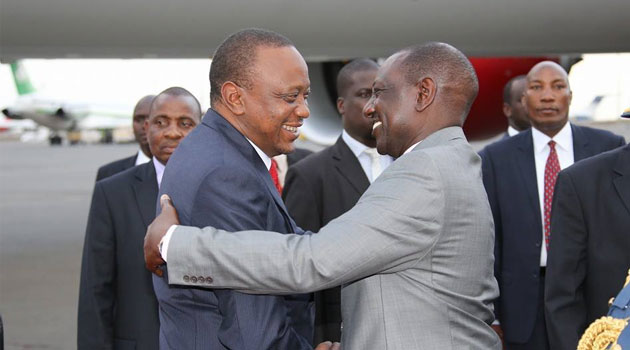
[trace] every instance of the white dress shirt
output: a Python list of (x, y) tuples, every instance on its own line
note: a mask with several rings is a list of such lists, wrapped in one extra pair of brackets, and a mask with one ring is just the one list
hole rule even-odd
[[(372, 159), (368, 153), (364, 152), (370, 148), (353, 138), (344, 130), (342, 132), (342, 139), (347, 145), (358, 160), (370, 183), (374, 181), (372, 174)], [(380, 165), (380, 169), (381, 173), (392, 163), (393, 159), (390, 155), (379, 155)]]
[[(544, 134), (532, 126), (532, 132), (536, 171), (536, 175), (542, 226), (542, 240), (541, 249), (540, 266), (546, 266), (547, 260), (547, 250), (544, 237), (544, 176), (545, 168), (548, 156), (550, 152), (549, 141), (553, 140), (557, 143), (555, 147), (560, 165), (560, 169), (564, 169), (574, 163), (574, 159), (572, 129), (568, 121), (563, 128), (552, 138)], [(551, 235), (550, 239), (554, 239)]]
[(520, 133), (521, 132), (517, 130), (511, 126), (508, 126), (507, 132), (510, 137), (514, 136)]
[[(168, 246), (171, 238), (174, 231), (177, 227), (177, 225), (172, 225), (168, 230), (166, 234), (162, 238), (159, 244), (160, 246), (160, 253), (164, 261), (167, 262), (167, 258)], [(271, 166), (271, 158), (267, 155), (256, 145), (250, 140), (246, 138), (247, 140), (253, 147), (261, 159), (264, 163), (268, 171)], [(161, 174), (158, 178), (158, 182), (161, 183)], [(157, 165), (156, 167), (156, 173), (157, 171)]]
[(162, 179), (165, 168), (165, 165), (158, 161), (156, 157), (153, 157), (152, 160), (156, 173), (158, 188), (159, 190), (161, 183)]
[(148, 157), (147, 157), (142, 150), (139, 150), (136, 157), (135, 164), (136, 166), (142, 164), (149, 162), (152, 159)]

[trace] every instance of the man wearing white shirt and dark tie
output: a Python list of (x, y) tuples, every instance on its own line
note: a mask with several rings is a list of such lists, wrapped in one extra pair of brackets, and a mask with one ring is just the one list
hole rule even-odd
[(500, 296), (495, 303), (498, 333), (502, 331), (507, 349), (523, 349), (542, 350), (549, 349), (544, 310), (544, 285), (549, 241), (554, 239), (550, 230), (551, 206), (556, 179), (559, 171), (580, 160), (620, 146), (625, 143), (623, 138), (606, 131), (573, 125), (568, 122), (568, 111), (572, 96), (566, 71), (557, 63), (546, 61), (533, 66), (527, 76), (522, 102), (528, 113), (532, 128), (488, 146), (481, 152), (483, 177), (495, 224), (495, 273), (500, 289)]
[(149, 117), (143, 124), (153, 158), (150, 161), (109, 177), (96, 183), (87, 225), (82, 263), (79, 297), (78, 324), (78, 349), (157, 349), (159, 325), (158, 316), (158, 306), (153, 290), (151, 276), (143, 267), (143, 245), (144, 231), (155, 216), (155, 208), (159, 187), (166, 164), (178, 144), (200, 121), (201, 111), (197, 99), (184, 88), (175, 87), (165, 90), (152, 100)]
[[(283, 198), (290, 214), (301, 228), (315, 232), (328, 223), (352, 208), (371, 183), (393, 162), (390, 156), (377, 154), (375, 138), (372, 134), (372, 122), (362, 115), (362, 109), (371, 96), (371, 88), (379, 66), (373, 61), (364, 57), (351, 61), (341, 69), (337, 78), (337, 86), (338, 96), (337, 105), (344, 129), (335, 144), (314, 155), (308, 157), (291, 167), (287, 175)], [(341, 341), (340, 287), (315, 292), (316, 313), (315, 322), (315, 344), (328, 340)]]

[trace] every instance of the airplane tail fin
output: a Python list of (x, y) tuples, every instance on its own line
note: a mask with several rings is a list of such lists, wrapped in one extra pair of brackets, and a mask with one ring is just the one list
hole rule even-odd
[(10, 64), (13, 75), (15, 85), (19, 95), (24, 95), (29, 94), (35, 92), (35, 89), (32, 84), (23, 66), (19, 60)]

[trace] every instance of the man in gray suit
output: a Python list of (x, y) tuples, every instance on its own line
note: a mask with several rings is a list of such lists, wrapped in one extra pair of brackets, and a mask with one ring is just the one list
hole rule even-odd
[[(331, 222), (314, 235), (282, 235), (274, 232), (248, 231), (233, 233), (207, 227), (203, 229), (171, 225), (177, 222), (177, 215), (166, 199), (162, 200), (163, 212), (152, 224), (145, 238), (145, 263), (152, 272), (166, 259), (170, 284), (234, 289), (251, 293), (269, 294), (304, 293), (342, 285), (342, 315), (344, 322), (342, 345), (344, 349), (501, 349), (500, 339), (489, 326), (494, 319), (492, 302), (499, 294), (493, 272), (493, 224), (490, 209), (481, 178), (480, 159), (465, 139), (461, 126), (478, 92), (478, 82), (472, 65), (461, 52), (446, 43), (430, 43), (421, 46), (404, 49), (390, 57), (379, 70), (373, 86), (373, 94), (363, 112), (374, 121), (373, 132), (377, 140), (377, 151), (398, 158), (368, 189), (353, 209)], [(191, 276), (204, 276), (204, 283), (195, 283)]]

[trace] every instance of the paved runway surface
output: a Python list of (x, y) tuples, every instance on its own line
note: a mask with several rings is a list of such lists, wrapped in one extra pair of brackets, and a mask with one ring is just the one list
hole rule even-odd
[[(76, 317), (80, 264), (84, 233), (96, 171), (99, 166), (110, 161), (131, 155), (137, 150), (135, 145), (102, 145), (50, 147), (44, 144), (24, 144), (17, 142), (0, 142), (0, 310), (4, 323), (6, 350), (25, 349), (58, 349), (63, 350), (76, 348)], [(630, 122), (600, 124), (595, 126), (614, 131), (630, 140)], [(481, 149), (488, 141), (474, 143), (475, 149)]]
[(4, 321), (5, 349), (76, 349), (77, 302), (80, 265), (85, 227), (97, 168), (104, 163), (133, 154), (137, 150), (135, 145), (98, 145), (70, 147), (50, 147), (45, 144), (25, 144), (14, 142), (0, 142), (0, 313)]

